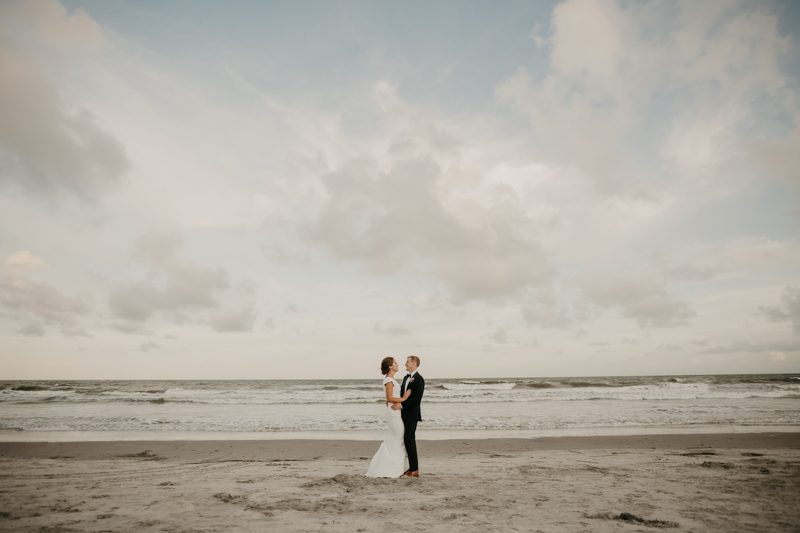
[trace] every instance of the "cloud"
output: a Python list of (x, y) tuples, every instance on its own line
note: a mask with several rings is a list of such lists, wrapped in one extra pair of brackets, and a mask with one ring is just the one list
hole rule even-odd
[(24, 250), (12, 254), (5, 260), (4, 265), (6, 272), (17, 274), (27, 269), (33, 269), (42, 268), (44, 265), (44, 261), (39, 257), (33, 256), (28, 250)]
[(385, 275), (400, 271), (423, 272), (443, 282), (456, 300), (490, 299), (516, 295), (526, 287), (550, 283), (553, 272), (541, 247), (532, 236), (537, 231), (512, 188), (499, 186), (489, 191), (486, 206), (467, 198), (459, 198), (450, 190), (442, 168), (432, 157), (425, 157), (399, 160), (387, 170), (381, 170), (374, 162), (363, 159), (350, 161), (324, 178), (324, 186), (328, 196), (313, 224), (305, 231), (308, 238), (331, 252), (335, 257), (358, 261), (371, 272)]
[(213, 313), (210, 319), (210, 324), (213, 329), (218, 332), (249, 332), (253, 330), (253, 326), (257, 315), (252, 305), (247, 305), (239, 310), (230, 311), (219, 313)]
[(83, 328), (75, 327), (64, 327), (60, 330), (63, 335), (67, 337), (78, 338), (89, 338), (93, 336)]
[(161, 299), (161, 294), (158, 288), (150, 281), (140, 282), (120, 282), (111, 288), (108, 299), (109, 307), (115, 316), (126, 320), (141, 321), (146, 321), (162, 306)]
[(794, 129), (785, 138), (767, 142), (755, 143), (748, 152), (770, 172), (800, 186), (800, 174), (797, 170), (800, 166), (800, 130), (797, 126), (800, 122), (800, 112), (795, 111), (794, 115), (791, 119)]
[(45, 334), (44, 325), (40, 322), (31, 322), (20, 327), (17, 332), (25, 336), (39, 337), (43, 337)]
[(664, 284), (651, 276), (644, 274), (620, 274), (613, 272), (582, 274), (571, 279), (572, 284), (580, 289), (590, 303), (602, 309), (619, 309), (621, 317), (635, 319), (640, 327), (674, 327), (685, 324), (696, 313), (687, 302), (677, 299), (666, 291)]
[(786, 355), (782, 352), (773, 352), (772, 357), (769, 359), (776, 362), (782, 362), (786, 360)]
[(800, 341), (753, 343), (746, 341), (737, 341), (727, 345), (720, 345), (714, 346), (701, 350), (701, 353), (715, 354), (726, 353), (745, 352), (750, 353), (773, 352), (791, 352), (800, 351)]
[[(418, 108), (401, 100), (390, 84), (382, 80), (373, 86), (372, 101), (364, 103), (380, 132), (366, 141), (351, 137), (338, 129), (330, 138), (307, 136), (305, 150), (323, 160), (319, 164), (304, 166), (304, 175), (311, 176), (304, 187), (291, 195), (303, 200), (280, 220), (269, 219), (270, 236), (262, 249), (274, 259), (276, 251), (285, 250), (295, 260), (318, 257), (319, 250), (332, 259), (347, 261), (374, 275), (389, 276), (402, 273), (434, 279), (450, 301), (462, 305), (468, 301), (500, 299), (518, 295), (527, 287), (550, 283), (553, 272), (537, 237), (540, 223), (529, 214), (524, 201), (514, 188), (478, 171), (470, 151), (475, 149), (453, 132), (462, 131), (426, 108)], [(275, 209), (283, 214), (285, 205)]]
[[(146, 279), (131, 281), (119, 281), (111, 287), (108, 297), (109, 308), (115, 317), (126, 322), (117, 325), (115, 329), (134, 332), (142, 329), (125, 323), (146, 322), (157, 313), (174, 322), (180, 323), (196, 321), (196, 312), (219, 308), (219, 295), (230, 288), (227, 270), (220, 268), (209, 268), (197, 266), (180, 255), (181, 240), (176, 234), (162, 233), (148, 233), (137, 239), (134, 246), (134, 257), (151, 269)], [(211, 322), (221, 328), (233, 325), (235, 313), (229, 314), (213, 315)], [(246, 314), (238, 315), (240, 326), (244, 324)]]
[(729, 275), (750, 276), (771, 272), (777, 275), (785, 273), (789, 265), (800, 264), (800, 245), (792, 240), (776, 240), (761, 236), (742, 236), (715, 243), (692, 242), (670, 245), (649, 256), (650, 267), (665, 279), (681, 282), (698, 282)]
[(144, 352), (161, 348), (162, 347), (158, 344), (154, 342), (150, 341), (151, 342), (145, 342), (140, 345), (140, 349)]
[(489, 338), (493, 341), (499, 344), (507, 344), (509, 343), (507, 331), (501, 327), (497, 327), (493, 332), (489, 334)]
[(377, 332), (381, 333), (387, 336), (407, 336), (411, 334), (410, 330), (408, 328), (401, 326), (395, 326), (383, 327), (380, 323), (376, 323), (373, 328)]
[(720, 269), (709, 267), (699, 267), (689, 264), (684, 264), (667, 268), (662, 272), (665, 277), (673, 281), (692, 282), (697, 282), (706, 281), (716, 276), (720, 271)]
[(553, 296), (547, 295), (546, 297), (530, 298), (520, 308), (523, 319), (530, 326), (539, 326), (543, 328), (568, 329), (572, 326), (573, 320), (567, 308), (563, 307), (558, 307), (555, 303)]
[(70, 327), (76, 324), (78, 317), (88, 314), (93, 309), (89, 296), (68, 296), (51, 284), (32, 277), (27, 272), (46, 266), (41, 258), (34, 256), (26, 249), (10, 255), (5, 261), (0, 274), (0, 310), (17, 320), (26, 320), (30, 322), (18, 330), (21, 334), (32, 336), (42, 336), (44, 332), (44, 325), (55, 324), (65, 327)]
[(772, 306), (759, 306), (758, 309), (769, 321), (778, 323), (791, 322), (793, 329), (795, 335), (800, 335), (800, 288), (788, 286), (784, 288), (781, 298), (781, 304)]
[(667, 351), (677, 351), (681, 350), (681, 348), (679, 344), (673, 343), (662, 343), (662, 344), (657, 345), (656, 350)]
[(50, 197), (66, 194), (89, 200), (117, 185), (130, 166), (123, 147), (113, 136), (102, 128), (89, 110), (69, 105), (59, 90), (59, 74), (63, 67), (64, 55), (69, 52), (83, 52), (94, 49), (102, 43), (103, 37), (96, 23), (81, 8), (68, 15), (65, 8), (54, 0), (31, 0), (4, 3), (0, 8), (0, 100), (0, 173), (0, 182), (11, 181), (30, 195)]
[(790, 40), (778, 32), (778, 18), (770, 4), (755, 2), (723, 2), (685, 3), (567, 0), (554, 7), (551, 23), (550, 63), (544, 76), (537, 76), (522, 67), (495, 88), (498, 98), (529, 118), (534, 137), (530, 152), (542, 161), (575, 166), (601, 189), (613, 193), (647, 188), (649, 183), (663, 188), (664, 178), (680, 179), (683, 175), (697, 187), (697, 178), (727, 174), (728, 181), (737, 169), (768, 162), (771, 154), (778, 154), (781, 168), (787, 171), (795, 161), (798, 132), (797, 94), (781, 62), (792, 52)]
[(107, 325), (112, 329), (121, 333), (128, 334), (133, 334), (140, 335), (151, 334), (152, 330), (143, 323), (123, 320), (111, 322)]

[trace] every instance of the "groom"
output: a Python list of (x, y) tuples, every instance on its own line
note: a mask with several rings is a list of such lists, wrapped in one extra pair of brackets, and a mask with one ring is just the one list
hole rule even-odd
[(417, 371), (421, 360), (415, 356), (409, 356), (405, 364), (408, 373), (403, 380), (401, 390), (401, 395), (405, 394), (406, 390), (411, 390), (411, 394), (402, 405), (401, 415), (404, 425), (404, 442), (409, 462), (409, 469), (402, 475), (410, 477), (419, 477), (418, 457), (415, 436), (417, 423), (421, 421), (420, 403), (424, 393), (425, 380)]

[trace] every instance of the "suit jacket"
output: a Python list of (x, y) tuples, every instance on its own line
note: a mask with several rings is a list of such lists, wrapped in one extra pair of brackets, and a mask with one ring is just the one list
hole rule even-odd
[(401, 388), (401, 394), (404, 394), (407, 389), (411, 389), (411, 395), (402, 404), (401, 416), (404, 421), (408, 420), (415, 421), (422, 421), (420, 407), (421, 400), (424, 393), (425, 382), (423, 377), (418, 373), (414, 374), (413, 382), (409, 382), (409, 374), (404, 377)]

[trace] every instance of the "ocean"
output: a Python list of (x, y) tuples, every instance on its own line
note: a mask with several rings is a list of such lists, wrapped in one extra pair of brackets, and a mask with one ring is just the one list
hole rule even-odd
[[(190, 436), (209, 438), (272, 438), (300, 434), (306, 439), (348, 435), (378, 439), (384, 430), (383, 390), (379, 379), (367, 380), (312, 380), (8, 381), (0, 384), (0, 440), (54, 439), (113, 438)], [(782, 375), (739, 375), (467, 379), (427, 379), (420, 428), (429, 435), (510, 435), (596, 433), (609, 430), (636, 432), (658, 430), (680, 431), (737, 427), (772, 427), (777, 429), (800, 425), (800, 374)]]

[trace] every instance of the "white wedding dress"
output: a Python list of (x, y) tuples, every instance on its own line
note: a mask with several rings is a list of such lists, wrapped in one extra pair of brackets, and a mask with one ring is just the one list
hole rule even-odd
[[(407, 470), (407, 460), (406, 451), (403, 439), (404, 433), (404, 427), (400, 410), (391, 410), (391, 403), (386, 409), (386, 419), (388, 427), (388, 434), (373, 458), (366, 474), (367, 477), (377, 477), (398, 478)], [(383, 381), (384, 388), (387, 383), (393, 383), (392, 396), (396, 398), (400, 397), (400, 386), (393, 378), (387, 377)]]

